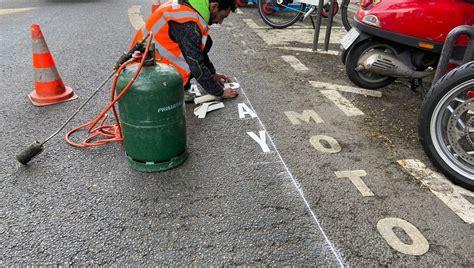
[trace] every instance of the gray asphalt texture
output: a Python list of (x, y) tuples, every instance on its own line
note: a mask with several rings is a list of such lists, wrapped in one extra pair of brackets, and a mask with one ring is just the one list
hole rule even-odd
[[(397, 83), (383, 91), (384, 97), (379, 99), (343, 94), (365, 112), (366, 117), (348, 118), (306, 81), (311, 80), (350, 85), (337, 56), (303, 53), (296, 55), (312, 72), (297, 75), (279, 56), (289, 54), (267, 46), (241, 19), (250, 17), (260, 24), (254, 7), (243, 8), (244, 15), (233, 14), (221, 25), (210, 30), (215, 43), (211, 56), (218, 71), (237, 77), (242, 87), (239, 98), (225, 102), (226, 108), (211, 113), (203, 120), (192, 115), (194, 104), (186, 105), (189, 159), (180, 167), (166, 172), (146, 174), (128, 168), (122, 146), (115, 144), (89, 149), (74, 149), (62, 140), (63, 132), (46, 145), (46, 150), (27, 166), (22, 166), (14, 160), (14, 155), (34, 141), (46, 138), (65, 120), (110, 72), (121, 52), (126, 50), (135, 32), (128, 19), (127, 8), (141, 4), (144, 18), (149, 14), (150, 1), (74, 0), (34, 1), (0, 0), (1, 8), (39, 7), (27, 12), (0, 16), (1, 41), (0, 86), (2, 90), (0, 132), (4, 149), (0, 153), (0, 245), (0, 265), (40, 264), (225, 265), (304, 265), (337, 266), (339, 253), (345, 265), (474, 266), (473, 230), (429, 191), (401, 169), (395, 161), (406, 158), (417, 158), (429, 163), (413, 137), (416, 106), (421, 97)], [(26, 96), (33, 88), (30, 29), (32, 23), (40, 24), (59, 71), (66, 85), (72, 86), (81, 99), (72, 102), (40, 108), (33, 107)], [(422, 256), (409, 256), (392, 249), (376, 230), (378, 220), (396, 216), (415, 225), (430, 243), (430, 250)], [(257, 133), (264, 129), (256, 118), (239, 119), (237, 103), (252, 104), (276, 146), (267, 154), (246, 133), (251, 131)], [(75, 118), (67, 129), (93, 119), (108, 104), (109, 86)], [(365, 184), (375, 193), (374, 197), (362, 197), (350, 180), (334, 176), (335, 170), (366, 170)], [(312, 135), (328, 135), (335, 138), (343, 148), (340, 153), (330, 155), (317, 152), (308, 141)], [(325, 120), (322, 124), (291, 125), (283, 112), (313, 109)], [(277, 150), (301, 187), (307, 200), (335, 249), (331, 250), (279, 157)], [(404, 125), (391, 130), (390, 123), (406, 121)], [(373, 109), (384, 109), (384, 113), (375, 113)]]

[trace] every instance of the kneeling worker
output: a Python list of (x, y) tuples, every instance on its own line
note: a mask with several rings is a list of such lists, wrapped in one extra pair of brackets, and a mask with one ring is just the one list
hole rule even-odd
[(235, 0), (189, 0), (182, 3), (176, 3), (168, 2), (160, 5), (148, 19), (142, 29), (138, 30), (132, 45), (143, 39), (150, 30), (153, 32), (157, 50), (161, 58), (160, 62), (172, 65), (182, 74), (185, 91), (190, 88), (190, 80), (193, 76), (207, 92), (207, 93), (227, 99), (237, 97), (238, 93), (234, 90), (230, 88), (223, 88), (222, 82), (231, 82), (229, 78), (223, 74), (217, 73), (207, 54), (212, 46), (212, 41), (209, 35), (209, 25), (216, 23), (222, 24), (223, 20), (229, 15), (231, 11), (234, 12), (236, 8)]

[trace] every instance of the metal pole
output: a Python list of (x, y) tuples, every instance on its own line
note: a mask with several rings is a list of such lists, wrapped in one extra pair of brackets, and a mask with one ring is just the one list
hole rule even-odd
[(336, 0), (330, 0), (330, 7), (328, 24), (326, 29), (326, 33), (324, 43), (324, 50), (327, 51), (328, 51), (329, 45), (330, 36), (332, 27), (333, 19), (334, 16), (333, 11), (335, 4)]
[(323, 1), (325, 0), (319, 0), (319, 2), (317, 10), (317, 15), (314, 37), (313, 41), (312, 50), (315, 51), (317, 50), (319, 40), (319, 36), (321, 24), (321, 14), (323, 6)]

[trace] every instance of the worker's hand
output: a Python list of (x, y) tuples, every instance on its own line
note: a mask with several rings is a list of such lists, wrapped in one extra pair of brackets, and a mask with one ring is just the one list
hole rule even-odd
[(212, 75), (213, 79), (219, 83), (222, 83), (220, 84), (231, 82), (230, 78), (225, 75), (221, 73), (216, 73)]
[(224, 99), (229, 99), (237, 97), (238, 95), (237, 91), (231, 88), (225, 88), (223, 93), (221, 97)]

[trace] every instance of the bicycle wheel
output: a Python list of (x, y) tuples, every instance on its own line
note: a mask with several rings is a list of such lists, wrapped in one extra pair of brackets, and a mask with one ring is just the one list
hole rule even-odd
[(348, 17), (348, 9), (350, 2), (350, 0), (342, 0), (341, 7), (341, 16), (343, 25), (346, 30), (349, 31), (352, 27)]
[(306, 5), (302, 3), (297, 3), (293, 4), (291, 0), (257, 0), (258, 11), (260, 16), (265, 23), (271, 27), (280, 29), (288, 27), (292, 25), (300, 19), (306, 7)]

